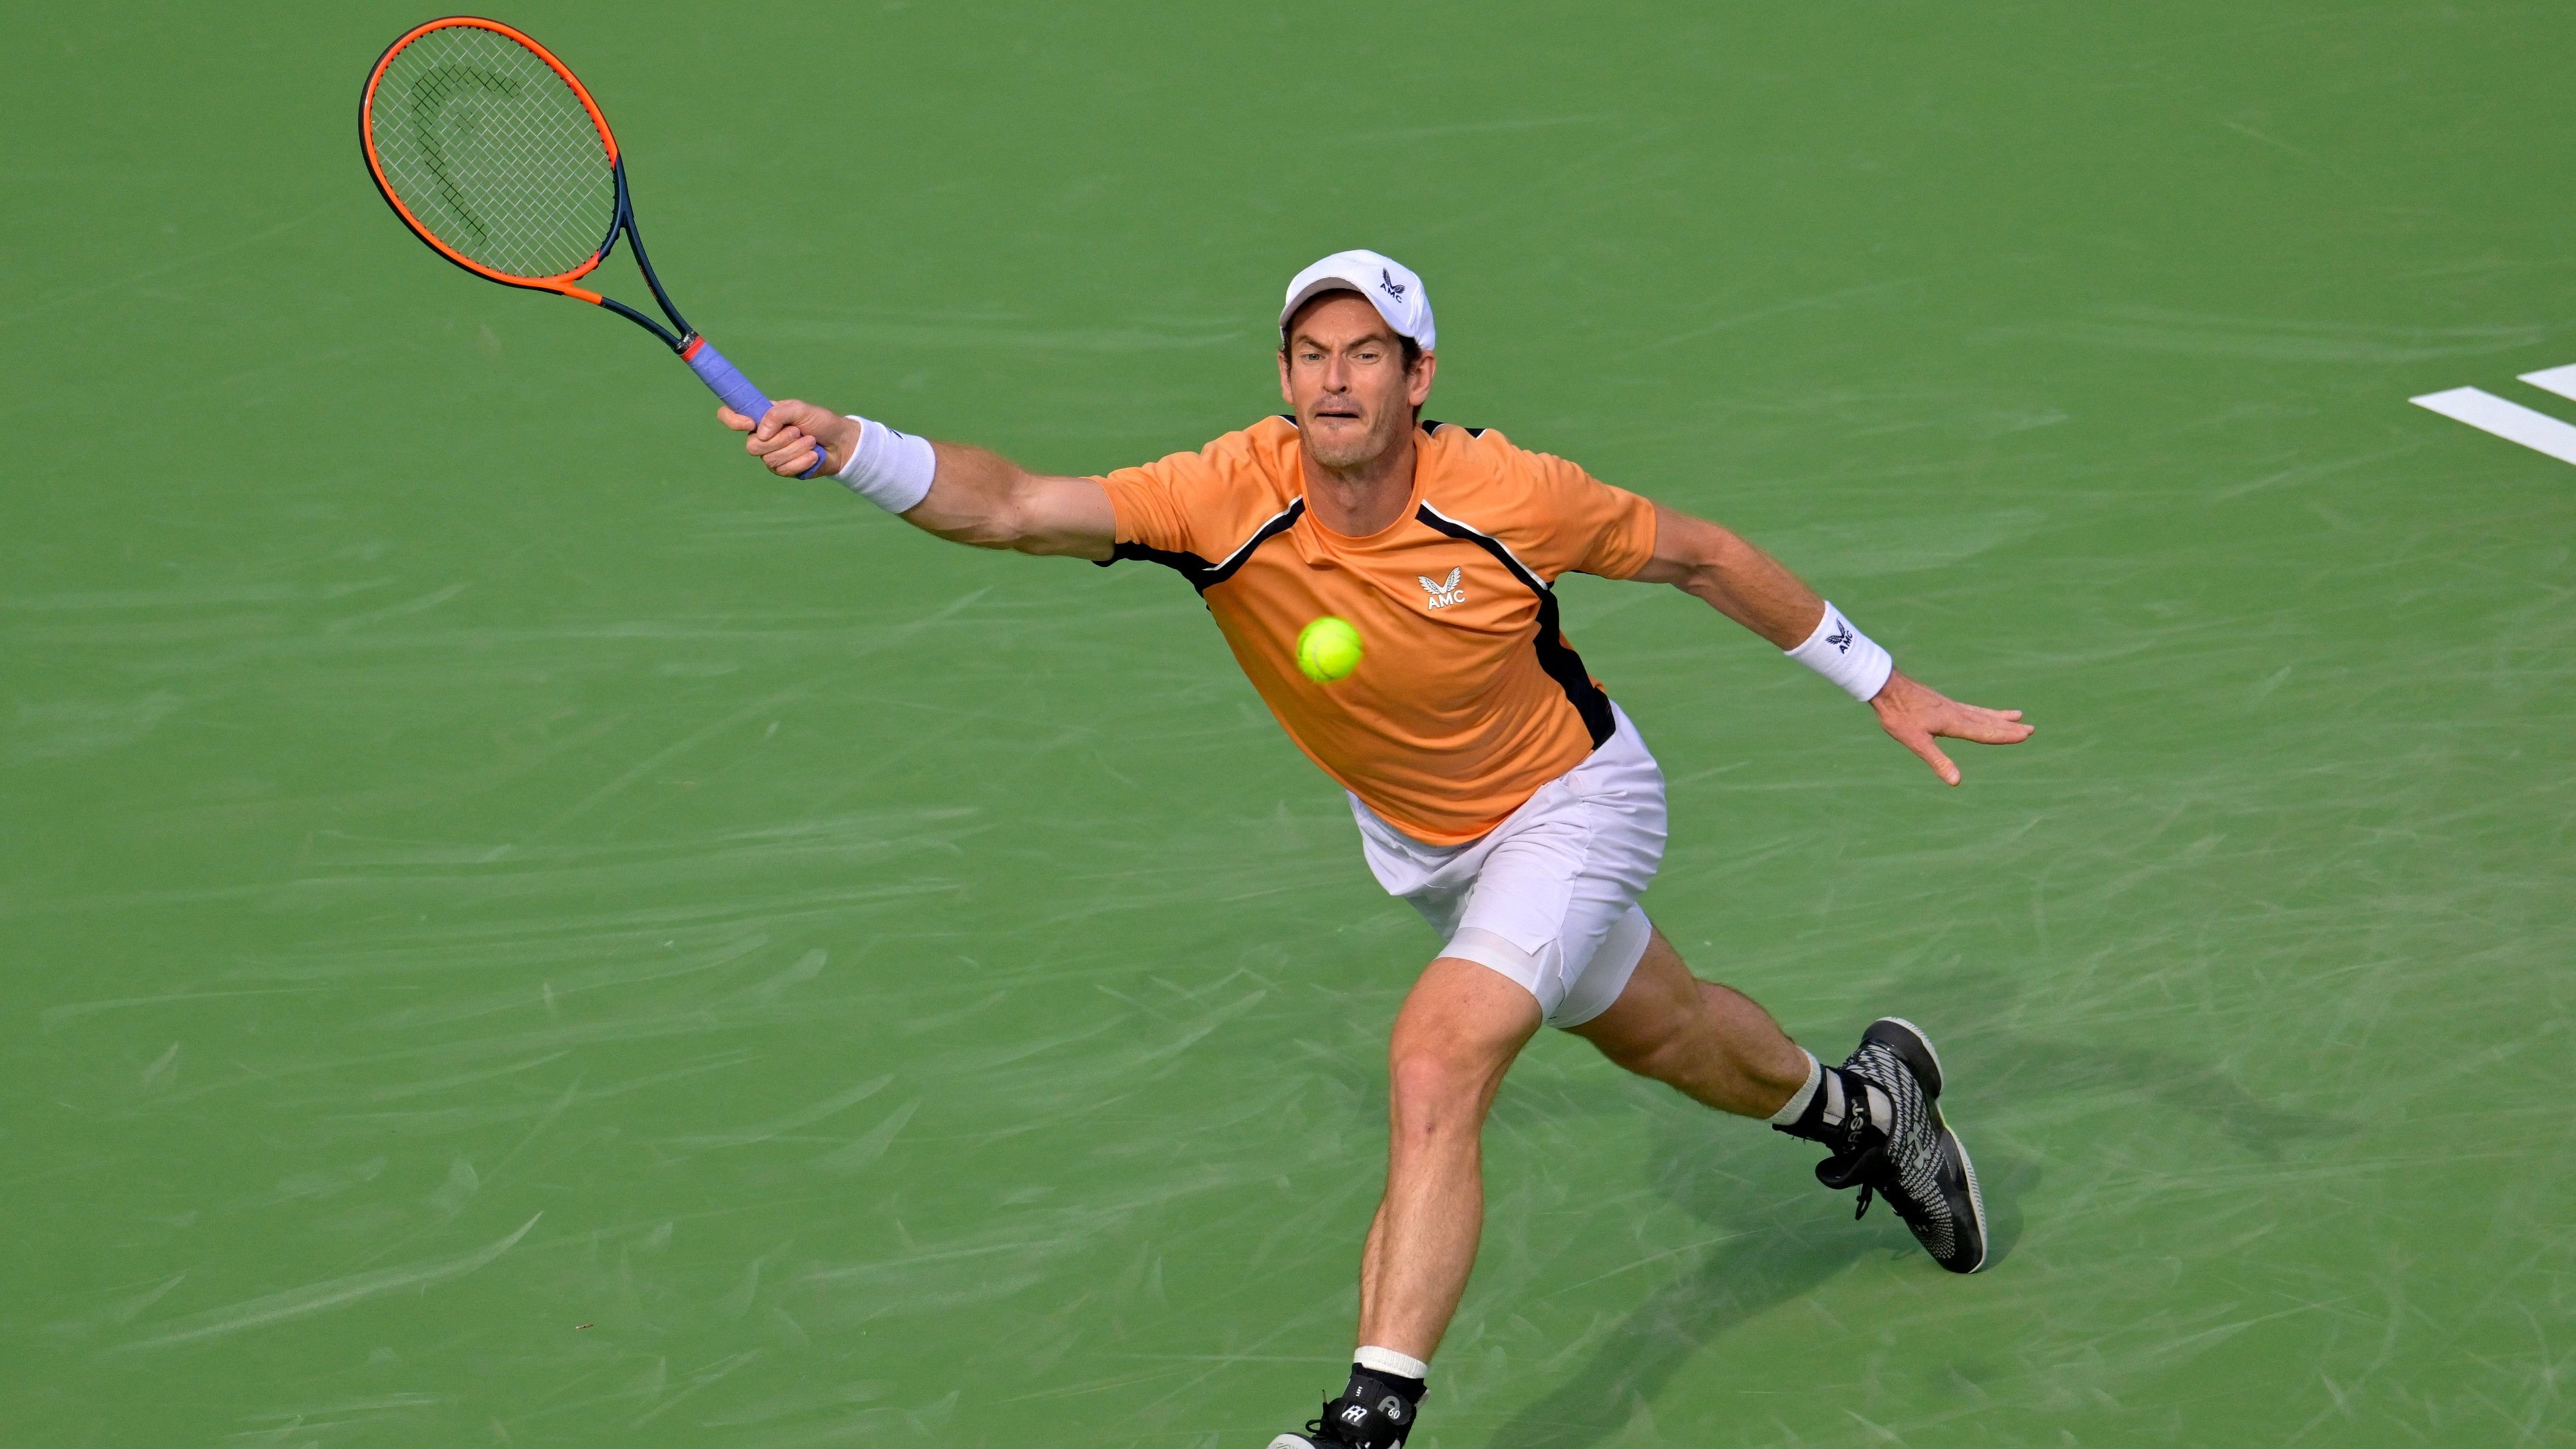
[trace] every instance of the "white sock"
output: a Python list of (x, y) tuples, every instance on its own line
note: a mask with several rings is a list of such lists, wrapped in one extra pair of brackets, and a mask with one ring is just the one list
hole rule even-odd
[(1801, 1050), (1810, 1065), (1804, 1084), (1793, 1093), (1787, 1102), (1767, 1119), (1769, 1123), (1777, 1125), (1792, 1125), (1804, 1114), (1824, 1078), (1821, 1063), (1811, 1053)]
[(1353, 1362), (1357, 1367), (1416, 1381), (1427, 1381), (1429, 1367), (1425, 1362), (1391, 1349), (1375, 1346), (1361, 1346), (1354, 1351)]

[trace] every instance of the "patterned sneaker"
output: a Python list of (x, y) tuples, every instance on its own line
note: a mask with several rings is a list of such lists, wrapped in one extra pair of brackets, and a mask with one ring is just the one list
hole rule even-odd
[(1267, 1449), (1399, 1449), (1413, 1425), (1416, 1408), (1389, 1386), (1364, 1374), (1355, 1374), (1340, 1398), (1326, 1403), (1320, 1416), (1306, 1425), (1303, 1433), (1283, 1433), (1273, 1439)]
[(1855, 1218), (1865, 1214), (1875, 1194), (1885, 1198), (1936, 1262), (1953, 1273), (1973, 1273), (1984, 1265), (1987, 1249), (1985, 1215), (1975, 1170), (1957, 1135), (1948, 1128), (1938, 1104), (1944, 1081), (1939, 1060), (1927, 1036), (1911, 1022), (1889, 1016), (1873, 1023), (1840, 1069), (1846, 1078), (1863, 1085), (1859, 1102), (1836, 1124), (1816, 1123), (1814, 1131), (1797, 1133), (1824, 1143), (1833, 1154), (1815, 1168), (1818, 1180), (1831, 1189), (1861, 1188)]

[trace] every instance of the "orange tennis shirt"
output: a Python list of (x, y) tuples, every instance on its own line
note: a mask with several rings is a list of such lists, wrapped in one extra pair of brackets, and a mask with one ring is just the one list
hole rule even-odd
[[(1175, 568), (1197, 589), (1245, 673), (1298, 748), (1384, 820), (1426, 843), (1458, 845), (1489, 832), (1540, 788), (1579, 762), (1614, 731), (1609, 699), (1562, 634), (1553, 582), (1568, 570), (1626, 579), (1649, 561), (1655, 538), (1654, 505), (1559, 458), (1515, 447), (1497, 431), (1421, 422), (1411, 497), (1394, 524), (1363, 538), (1326, 530), (1306, 508), (1297, 424), (1276, 416), (1189, 453), (1110, 473), (1101, 480), (1116, 510), (1116, 559), (1143, 559)], [(1294, 660), (1303, 626), (1329, 613), (1356, 625), (1365, 653), (1352, 676), (1326, 685), (1305, 677)]]

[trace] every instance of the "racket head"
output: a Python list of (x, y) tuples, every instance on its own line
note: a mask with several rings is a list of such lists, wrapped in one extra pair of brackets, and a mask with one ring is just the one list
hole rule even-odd
[(361, 138), (374, 184), (407, 227), (448, 260), (491, 281), (558, 292), (597, 304), (601, 297), (574, 284), (602, 261), (623, 218), (623, 186), (614, 134), (589, 92), (564, 64), (532, 38), (504, 23), (456, 15), (427, 22), (398, 37), (370, 71), (362, 101)]

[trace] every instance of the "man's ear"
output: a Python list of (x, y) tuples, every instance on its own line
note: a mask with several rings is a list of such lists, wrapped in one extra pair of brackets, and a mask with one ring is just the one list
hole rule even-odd
[(1279, 382), (1282, 399), (1294, 409), (1294, 400), (1290, 385), (1290, 365), (1287, 347), (1283, 344), (1278, 354)]
[(1408, 399), (1411, 405), (1418, 408), (1424, 404), (1431, 390), (1437, 367), (1436, 353), (1427, 351), (1422, 353), (1408, 380)]

